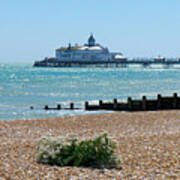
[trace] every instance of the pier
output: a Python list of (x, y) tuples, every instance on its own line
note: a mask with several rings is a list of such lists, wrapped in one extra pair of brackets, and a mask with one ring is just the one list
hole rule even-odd
[(154, 61), (153, 59), (143, 58), (136, 58), (134, 59), (129, 60), (127, 59), (122, 60), (106, 61), (69, 61), (61, 61), (53, 59), (48, 59), (40, 61), (35, 61), (35, 62), (33, 66), (36, 67), (75, 67), (100, 67), (104, 68), (113, 67), (128, 67), (128, 65), (142, 65), (143, 67), (147, 67), (151, 65), (164, 65), (164, 67), (167, 67), (180, 64), (180, 59), (174, 58), (167, 59), (163, 61)]
[[(115, 99), (111, 102), (104, 102), (101, 100), (100, 99), (98, 104), (90, 104), (87, 100), (84, 104), (84, 109), (86, 111), (97, 111), (101, 110), (110, 111), (130, 111), (128, 112), (137, 111), (148, 111), (167, 110), (180, 109), (180, 98), (177, 93), (174, 93), (173, 96), (166, 96), (164, 97), (160, 94), (158, 94), (156, 99), (149, 99), (145, 96), (144, 96), (140, 99), (133, 99), (130, 97), (127, 98), (127, 102), (120, 102), (116, 99)], [(62, 109), (61, 104), (57, 104), (57, 106), (53, 108), (46, 105), (44, 106), (44, 110), (82, 110), (83, 108), (75, 108), (74, 103), (71, 102), (68, 108), (63, 108)]]

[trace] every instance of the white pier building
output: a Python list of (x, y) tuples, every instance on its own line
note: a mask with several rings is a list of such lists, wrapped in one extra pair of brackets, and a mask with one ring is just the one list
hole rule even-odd
[(122, 53), (110, 53), (108, 49), (96, 43), (95, 39), (93, 36), (93, 34), (92, 33), (88, 39), (88, 43), (81, 46), (76, 45), (72, 47), (70, 43), (68, 47), (63, 47), (56, 49), (56, 59), (57, 61), (70, 62), (105, 62), (117, 60), (125, 60), (127, 59), (122, 56)]

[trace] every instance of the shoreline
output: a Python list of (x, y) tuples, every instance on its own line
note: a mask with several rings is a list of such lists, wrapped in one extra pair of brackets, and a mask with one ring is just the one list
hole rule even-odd
[[(159, 111), (137, 112), (115, 113), (83, 115), (63, 117), (58, 117), (41, 119), (21, 120), (0, 121), (0, 154), (0, 177), (13, 179), (38, 179), (53, 179), (61, 177), (64, 179), (68, 179), (72, 178), (77, 179), (119, 179), (142, 179), (146, 178), (163, 179), (177, 179), (180, 175), (180, 111), (176, 110), (172, 110), (168, 111)], [(36, 145), (40, 137), (50, 134), (57, 136), (72, 134), (77, 134), (78, 138), (90, 138), (104, 131), (106, 131), (117, 143), (116, 155), (120, 157), (122, 170), (114, 169), (105, 169), (103, 170), (87, 168), (69, 167), (60, 167), (37, 164), (35, 160)]]
[[(117, 114), (122, 113), (127, 113), (124, 111), (119, 112), (115, 111), (98, 110), (96, 111), (86, 111), (89, 113), (84, 113), (80, 114), (80, 113), (75, 114), (63, 115), (52, 116), (46, 117), (29, 118), (25, 119), (0, 119), (0, 122), (4, 122), (5, 120), (5, 122), (16, 121), (24, 121), (28, 120), (26, 121), (37, 120), (43, 120), (50, 119), (59, 118), (76, 117), (81, 116), (96, 115), (110, 114), (119, 113)], [(74, 109), (73, 111), (75, 111)]]

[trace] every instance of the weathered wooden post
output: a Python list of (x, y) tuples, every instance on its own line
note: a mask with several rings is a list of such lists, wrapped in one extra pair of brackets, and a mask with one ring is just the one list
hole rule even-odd
[(128, 101), (127, 99), (128, 103), (128, 109), (129, 111), (133, 110), (133, 106), (131, 97), (128, 97)]
[(45, 105), (44, 108), (46, 110), (50, 109), (49, 108), (48, 105)]
[(88, 110), (89, 104), (86, 100), (85, 105), (85, 110)]
[(147, 110), (147, 105), (146, 96), (143, 96), (142, 99), (142, 110)]
[(118, 104), (117, 99), (114, 99), (113, 108), (115, 110), (119, 109), (118, 108)]
[(101, 100), (99, 100), (99, 109), (103, 109), (103, 101)]
[(57, 110), (60, 110), (61, 108), (61, 104), (57, 104)]
[(70, 103), (70, 109), (73, 110), (74, 108), (74, 103)]
[(162, 98), (160, 94), (158, 94), (157, 97), (157, 109), (162, 109)]
[(177, 109), (178, 107), (178, 97), (177, 93), (174, 93), (173, 96), (173, 109)]

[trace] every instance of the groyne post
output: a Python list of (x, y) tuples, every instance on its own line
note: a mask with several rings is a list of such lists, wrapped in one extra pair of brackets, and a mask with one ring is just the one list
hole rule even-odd
[(142, 110), (147, 110), (147, 105), (146, 96), (143, 96), (142, 99)]
[(114, 99), (113, 108), (115, 110), (119, 109), (118, 108), (118, 104), (117, 99)]
[(88, 110), (89, 103), (86, 101), (85, 104), (85, 110)]
[(178, 108), (178, 97), (177, 93), (174, 93), (173, 96), (173, 108), (176, 109)]
[(48, 105), (45, 105), (44, 108), (46, 110), (50, 109), (49, 108)]
[(99, 108), (102, 109), (103, 109), (103, 101), (101, 100), (99, 100)]
[(157, 97), (157, 109), (162, 109), (162, 98), (160, 94), (158, 94)]
[(61, 108), (61, 104), (57, 104), (57, 110), (60, 110)]
[(73, 110), (74, 108), (74, 103), (71, 102), (70, 105), (70, 109)]
[(133, 110), (133, 106), (131, 97), (128, 97), (127, 101), (128, 103), (128, 110), (131, 110), (129, 111)]

